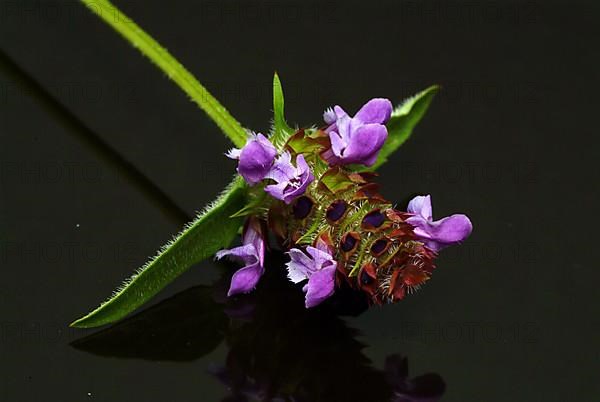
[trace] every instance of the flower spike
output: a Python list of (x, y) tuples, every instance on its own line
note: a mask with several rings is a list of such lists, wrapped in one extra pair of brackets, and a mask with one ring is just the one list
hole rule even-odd
[[(304, 282), (305, 304), (307, 308), (316, 306), (334, 294), (336, 286), (345, 283), (364, 293), (373, 304), (380, 304), (399, 301), (419, 289), (430, 279), (435, 268), (434, 262), (438, 252), (447, 246), (461, 242), (472, 232), (472, 224), (467, 216), (459, 214), (433, 221), (430, 196), (419, 196), (411, 200), (406, 211), (398, 210), (378, 192), (378, 184), (371, 182), (376, 175), (354, 172), (345, 167), (345, 163), (362, 163), (368, 165), (374, 161), (387, 132), (384, 124), (391, 116), (391, 103), (385, 99), (374, 99), (366, 103), (353, 118), (338, 106), (325, 111), (324, 118), (329, 125), (324, 132), (320, 130), (302, 129), (290, 137), (279, 156), (274, 156), (267, 139), (258, 134), (239, 154), (241, 166), (246, 147), (256, 147), (258, 155), (267, 155), (266, 160), (275, 159), (268, 171), (255, 175), (264, 182), (264, 187), (257, 186), (257, 194), (263, 191), (271, 196), (265, 214), (270, 228), (287, 250), (290, 260), (287, 264), (288, 278), (295, 283)], [(247, 292), (255, 286), (263, 271), (264, 235), (256, 244), (257, 234), (250, 224), (244, 235), (244, 246), (221, 252), (217, 256), (231, 255), (241, 259), (247, 264), (233, 276), (230, 294)], [(302, 147), (297, 144), (328, 135), (330, 144)], [(239, 156), (234, 150), (231, 157)]]

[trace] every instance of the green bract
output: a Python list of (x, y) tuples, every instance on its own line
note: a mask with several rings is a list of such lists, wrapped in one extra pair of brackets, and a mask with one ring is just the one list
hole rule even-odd
[(379, 154), (376, 163), (367, 170), (375, 171), (380, 166), (387, 161), (388, 157), (400, 147), (410, 136), (414, 128), (424, 115), (440, 86), (434, 85), (405, 100), (404, 102), (395, 108), (386, 126), (388, 130), (388, 137)]
[[(168, 284), (194, 264), (212, 256), (218, 250), (229, 246), (240, 229), (246, 212), (261, 207), (256, 191), (251, 193), (239, 175), (219, 198), (159, 251), (157, 255), (142, 267), (116, 291), (110, 298), (89, 314), (73, 322), (71, 326), (85, 328), (104, 325), (121, 319), (145, 303)], [(211, 118), (234, 145), (241, 148), (246, 142), (247, 132), (211, 94), (171, 55), (151, 37), (107, 0), (80, 0), (147, 57), (172, 80)], [(386, 161), (391, 154), (411, 135), (413, 129), (425, 113), (438, 87), (432, 86), (407, 100), (395, 109), (387, 125), (388, 137), (374, 166), (367, 170), (374, 170)], [(286, 122), (284, 114), (284, 99), (280, 78), (275, 74), (273, 82), (273, 129), (270, 139), (275, 146), (282, 147), (295, 132)], [(325, 183), (337, 190), (345, 185), (332, 170), (331, 177), (326, 178)], [(301, 147), (319, 146), (318, 141), (297, 143), (292, 139), (288, 144)]]

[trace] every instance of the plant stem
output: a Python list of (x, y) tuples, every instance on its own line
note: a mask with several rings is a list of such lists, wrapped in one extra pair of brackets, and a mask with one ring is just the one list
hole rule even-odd
[(107, 0), (81, 0), (90, 10), (119, 33), (135, 47), (137, 48), (184, 91), (200, 108), (204, 110), (224, 133), (237, 147), (241, 147), (245, 144), (247, 136), (246, 131), (240, 124), (196, 78), (188, 71), (164, 48), (144, 31), (133, 21)]

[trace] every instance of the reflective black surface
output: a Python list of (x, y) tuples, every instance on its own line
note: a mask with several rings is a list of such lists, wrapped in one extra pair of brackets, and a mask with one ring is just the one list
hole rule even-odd
[(104, 357), (132, 358), (156, 361), (193, 361), (211, 353), (222, 341), (226, 345), (227, 355), (223, 362), (214, 362), (206, 370), (222, 383), (231, 395), (222, 400), (234, 401), (259, 400), (330, 401), (436, 401), (444, 394), (445, 384), (438, 374), (428, 373), (409, 380), (407, 358), (397, 354), (387, 356), (384, 367), (377, 369), (363, 353), (365, 344), (357, 340), (360, 332), (348, 326), (341, 316), (346, 315), (357, 316), (367, 310), (366, 300), (349, 291), (340, 291), (319, 309), (309, 311), (303, 307), (303, 295), (298, 286), (293, 289), (284, 274), (279, 268), (285, 261), (282, 256), (272, 255), (268, 264), (267, 274), (262, 278), (260, 289), (250, 295), (227, 299), (226, 295), (229, 273), (215, 286), (199, 286), (188, 289), (110, 328), (74, 341), (72, 347)]
[(338, 303), (311, 312), (303, 311), (300, 292), (281, 281), (281, 264), (271, 261), (269, 279), (260, 284), (256, 294), (229, 302), (218, 296), (229, 274), (209, 260), (197, 265), (161, 293), (145, 311), (111, 328), (96, 330), (71, 330), (66, 325), (105, 298), (116, 286), (183, 225), (183, 220), (212, 200), (230, 178), (235, 165), (222, 155), (230, 146), (211, 121), (131, 47), (75, 1), (0, 1), (0, 401), (215, 401), (259, 395), (293, 395), (299, 400), (328, 400), (384, 400), (394, 391), (440, 394), (444, 382), (443, 401), (594, 401), (600, 393), (597, 383), (599, 338), (596, 255), (598, 188), (597, 106), (599, 17), (597, 2), (317, 2), (263, 2), (119, 1), (115, 2), (174, 53), (247, 127), (265, 132), (271, 117), (271, 78), (276, 69), (285, 87), (287, 119), (302, 125), (317, 123), (324, 108), (338, 102), (353, 111), (371, 97), (384, 96), (397, 101), (435, 82), (444, 87), (414, 135), (379, 173), (383, 194), (403, 206), (413, 194), (432, 194), (436, 218), (460, 211), (470, 215), (475, 227), (472, 238), (443, 254), (431, 282), (400, 304), (363, 311), (341, 311)]

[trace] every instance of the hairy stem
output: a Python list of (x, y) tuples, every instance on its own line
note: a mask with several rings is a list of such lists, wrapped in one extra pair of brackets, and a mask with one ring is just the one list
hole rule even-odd
[(137, 48), (184, 91), (199, 107), (205, 111), (208, 115), (234, 144), (239, 147), (243, 146), (246, 141), (246, 131), (240, 124), (219, 102), (214, 96), (163, 47), (151, 37), (134, 22), (107, 0), (81, 0), (89, 9), (118, 32), (135, 47)]

